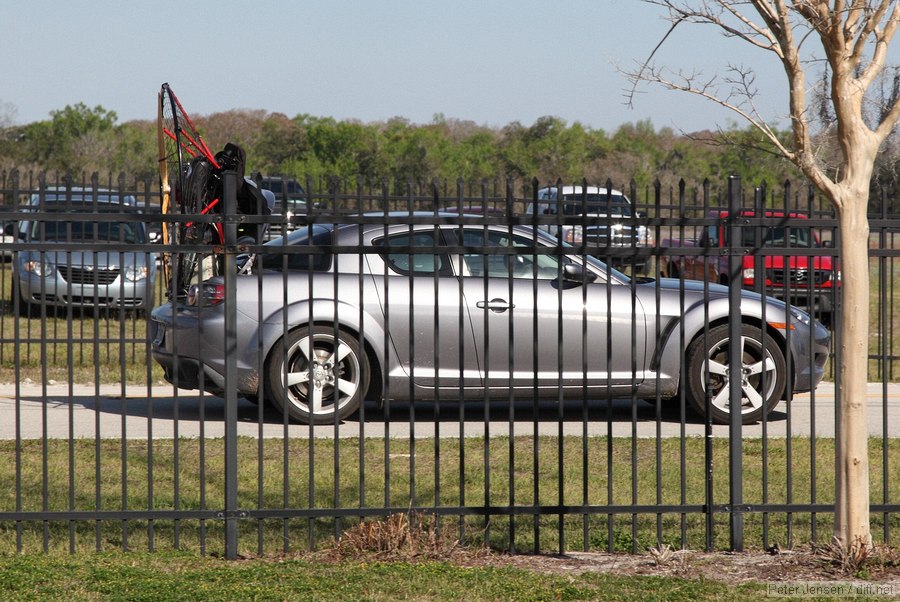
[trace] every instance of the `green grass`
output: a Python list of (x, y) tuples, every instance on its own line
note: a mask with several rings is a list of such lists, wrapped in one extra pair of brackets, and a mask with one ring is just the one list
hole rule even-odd
[(244, 562), (231, 562), (179, 553), (81, 555), (69, 557), (35, 556), (0, 558), (0, 597), (6, 600), (127, 600), (131, 601), (312, 600), (319, 602), (358, 600), (372, 601), (419, 600), (431, 602), (465, 600), (473, 602), (489, 601), (600, 600), (742, 600), (765, 596), (765, 585), (753, 582), (735, 586), (712, 581), (654, 577), (620, 577), (597, 573), (554, 575), (506, 567), (464, 567), (444, 562), (332, 562), (292, 557)]
[[(131, 312), (105, 311), (96, 316), (89, 312), (72, 311), (71, 320), (65, 310), (50, 310), (45, 319), (38, 316), (28, 318), (15, 315), (11, 297), (11, 265), (7, 262), (0, 265), (0, 339), (4, 340), (0, 348), (0, 382), (11, 382), (29, 379), (38, 382), (49, 380), (78, 383), (145, 383), (149, 377), (155, 382), (162, 378), (162, 371), (150, 358), (150, 345), (146, 319)], [(162, 278), (158, 278), (155, 299), (163, 299)]]
[[(243, 510), (314, 509), (365, 509), (375, 518), (384, 509), (476, 507), (517, 508), (520, 514), (442, 516), (443, 526), (461, 532), (466, 542), (505, 550), (551, 552), (562, 550), (639, 551), (664, 543), (676, 548), (705, 549), (706, 543), (705, 515), (700, 513), (632, 514), (626, 508), (634, 505), (705, 504), (704, 440), (690, 437), (682, 453), (679, 440), (538, 439), (523, 437), (514, 439), (466, 440), (417, 441), (351, 440), (287, 440), (239, 439), (238, 505)], [(224, 507), (224, 452), (222, 439), (157, 441), (74, 440), (24, 441), (0, 442), (0, 512), (155, 510), (216, 510)], [(41, 550), (180, 549), (211, 553), (223, 551), (222, 520), (208, 519), (105, 520), (0, 522), (0, 554)], [(749, 440), (744, 443), (744, 504), (831, 502), (834, 498), (834, 440), (816, 439), (814, 455), (808, 438), (769, 441)], [(239, 547), (242, 554), (264, 554), (319, 548), (360, 519), (352, 517), (261, 517), (239, 520)], [(763, 514), (757, 511), (746, 514), (745, 542), (758, 549), (776, 542), (783, 546), (830, 540), (832, 517), (827, 513), (813, 517), (807, 512)], [(729, 503), (727, 440), (712, 441), (713, 504)], [(883, 492), (882, 440), (870, 441), (871, 495), (872, 503), (898, 503), (897, 491)], [(715, 513), (713, 548), (726, 549), (729, 544), (728, 514)], [(626, 505), (621, 515), (582, 514), (577, 507), (584, 505)], [(534, 517), (527, 508), (576, 505), (576, 509)], [(872, 528), (877, 540), (885, 532), (884, 516), (872, 513)], [(900, 462), (888, 464), (887, 484), (900, 480)], [(788, 469), (807, 476), (813, 464), (817, 479), (793, 477), (788, 488)], [(900, 517), (890, 516), (888, 526), (894, 534), (900, 526)], [(889, 440), (889, 456), (897, 457), (898, 441)]]

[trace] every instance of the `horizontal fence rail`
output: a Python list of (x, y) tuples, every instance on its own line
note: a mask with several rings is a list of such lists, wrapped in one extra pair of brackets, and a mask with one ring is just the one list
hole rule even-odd
[[(842, 353), (834, 331), (842, 319), (839, 232), (833, 211), (807, 186), (748, 186), (737, 179), (673, 187), (504, 179), (476, 183), (304, 180), (266, 197), (272, 206), (241, 213), (235, 201), (240, 187), (254, 185), (226, 172), (220, 208), (202, 213), (178, 206), (163, 214), (156, 181), (119, 177), (81, 179), (6, 172), (0, 178), (0, 220), (4, 225), (0, 270), (0, 382), (4, 390), (0, 428), (3, 544), (8, 551), (173, 547), (235, 556), (320, 548), (352, 532), (361, 522), (406, 513), (450, 538), (517, 552), (584, 550), (641, 551), (651, 546), (742, 549), (829, 540), (833, 524), (837, 375)], [(900, 505), (891, 483), (898, 478), (896, 279), (900, 223), (885, 195), (871, 202), (869, 400), (873, 531), (891, 543)]]

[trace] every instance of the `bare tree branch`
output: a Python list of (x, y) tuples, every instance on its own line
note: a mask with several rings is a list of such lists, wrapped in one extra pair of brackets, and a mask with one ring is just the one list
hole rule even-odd
[(626, 95), (626, 106), (633, 109), (633, 100), (639, 82), (643, 80), (643, 71), (648, 68), (654, 56), (678, 25), (682, 21), (675, 21), (653, 50), (636, 74), (628, 77), (632, 82), (632, 87)]

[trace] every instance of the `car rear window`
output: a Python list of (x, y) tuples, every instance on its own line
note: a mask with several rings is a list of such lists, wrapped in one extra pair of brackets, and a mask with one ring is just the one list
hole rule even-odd
[(278, 250), (285, 245), (285, 241), (281, 238), (266, 243), (267, 252), (262, 255), (262, 266), (263, 270), (283, 271), (285, 267), (289, 271), (327, 271), (331, 269), (333, 259), (333, 255), (330, 250), (333, 245), (333, 229), (324, 225), (314, 225), (310, 227), (304, 227), (292, 232), (285, 237), (287, 246), (295, 247), (302, 246), (314, 248), (318, 251), (311, 253), (287, 253)]

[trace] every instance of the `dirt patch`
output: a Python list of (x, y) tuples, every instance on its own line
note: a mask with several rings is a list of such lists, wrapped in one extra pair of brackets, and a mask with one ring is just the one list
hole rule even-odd
[(450, 530), (439, 530), (434, 516), (400, 513), (380, 520), (365, 521), (345, 531), (332, 548), (321, 551), (321, 558), (333, 561), (356, 559), (408, 562), (443, 561), (461, 566), (482, 567), (513, 567), (540, 573), (567, 575), (595, 572), (624, 576), (669, 576), (690, 579), (704, 579), (732, 584), (747, 582), (840, 582), (844, 584), (890, 584), (900, 595), (900, 550), (882, 545), (858, 547), (852, 556), (837, 545), (812, 545), (783, 550), (776, 545), (769, 549), (742, 553), (675, 550), (669, 547), (653, 548), (642, 554), (590, 552), (572, 552), (559, 555), (505, 554), (482, 547), (463, 546)]
[(803, 582), (836, 581), (859, 583), (889, 583), (898, 585), (896, 591), (900, 592), (900, 552), (887, 548), (875, 548), (855, 571), (841, 565), (828, 548), (805, 547), (786, 551), (733, 553), (725, 552), (704, 552), (685, 550), (667, 550), (644, 554), (622, 554), (587, 552), (573, 552), (562, 555), (523, 555), (487, 554), (464, 560), (457, 558), (456, 562), (471, 566), (512, 566), (532, 571), (559, 574), (594, 572), (625, 576), (670, 576), (691, 579), (706, 579), (734, 584), (745, 582)]

